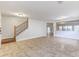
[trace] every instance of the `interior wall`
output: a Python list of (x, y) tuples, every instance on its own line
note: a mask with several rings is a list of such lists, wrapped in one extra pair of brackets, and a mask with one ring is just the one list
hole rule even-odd
[(79, 32), (73, 31), (56, 31), (55, 36), (60, 37), (66, 38), (77, 39), (79, 40)]
[[(0, 31), (0, 48), (1, 46), (1, 45), (2, 33)], [(0, 13), (0, 28), (1, 26), (1, 11)]]
[(29, 21), (29, 24), (28, 29), (27, 29), (19, 35), (17, 37), (17, 41), (30, 39), (43, 36), (46, 36), (46, 22), (41, 20), (29, 19), (28, 23)]
[(14, 25), (18, 25), (20, 23), (24, 20), (26, 20), (26, 18), (17, 17), (11, 16), (4, 16), (3, 14), (2, 19), (2, 39), (11, 38), (13, 38), (14, 34)]
[(52, 35), (56, 36), (56, 22), (53, 22), (53, 26), (54, 34)]
[(0, 28), (1, 26), (1, 11), (0, 13)]

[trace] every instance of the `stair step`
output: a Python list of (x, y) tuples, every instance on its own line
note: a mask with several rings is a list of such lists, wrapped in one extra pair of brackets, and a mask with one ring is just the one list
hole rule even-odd
[(7, 39), (2, 39), (1, 43), (3, 44), (8, 43), (15, 42), (14, 38), (9, 38)]

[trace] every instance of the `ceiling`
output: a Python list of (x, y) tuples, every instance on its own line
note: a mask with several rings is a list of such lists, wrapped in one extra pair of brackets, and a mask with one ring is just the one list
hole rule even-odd
[(16, 12), (18, 13), (19, 12), (27, 14), (29, 16), (34, 19), (43, 20), (57, 20), (63, 18), (78, 17), (79, 15), (79, 1), (64, 1), (60, 4), (56, 1), (3, 1), (5, 2), (0, 1), (0, 9), (1, 9), (3, 14), (10, 14)]

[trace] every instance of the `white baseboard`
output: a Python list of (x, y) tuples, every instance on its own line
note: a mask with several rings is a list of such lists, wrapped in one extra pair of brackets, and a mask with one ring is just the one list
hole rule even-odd
[(16, 39), (16, 41), (20, 41), (27, 40), (39, 38), (43, 37), (47, 37), (45, 36), (38, 36), (36, 37), (32, 37), (28, 38)]

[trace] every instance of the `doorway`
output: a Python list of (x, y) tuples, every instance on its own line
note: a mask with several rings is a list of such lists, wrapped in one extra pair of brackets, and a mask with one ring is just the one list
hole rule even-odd
[(47, 36), (53, 36), (53, 23), (47, 23)]

